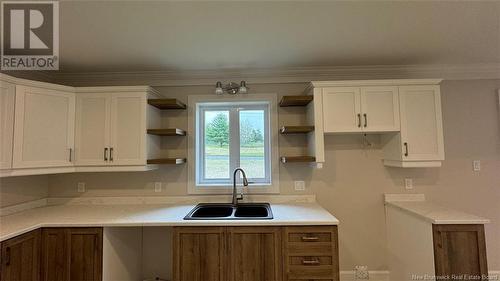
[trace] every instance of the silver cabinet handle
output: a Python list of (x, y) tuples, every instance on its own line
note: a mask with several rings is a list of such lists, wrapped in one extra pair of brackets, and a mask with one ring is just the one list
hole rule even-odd
[(361, 114), (358, 113), (357, 115), (358, 119), (358, 127), (361, 127)]
[(366, 128), (368, 124), (367, 123), (367, 114), (365, 114), (367, 113), (363, 114), (364, 118), (364, 127)]
[(114, 148), (112, 146), (110, 149), (110, 161), (113, 161), (114, 160), (113, 157)]
[(320, 263), (319, 259), (303, 259), (302, 262), (303, 265), (319, 265)]
[(319, 237), (315, 236), (304, 236), (300, 238), (302, 239), (301, 240), (305, 242), (311, 242), (318, 241), (319, 239)]
[(72, 148), (69, 148), (69, 162), (72, 162)]
[(409, 153), (408, 144), (407, 142), (404, 143), (405, 151), (405, 155), (404, 153), (405, 157), (408, 157)]
[(108, 161), (108, 155), (107, 157), (108, 153), (108, 149), (106, 146), (104, 149), (104, 161)]

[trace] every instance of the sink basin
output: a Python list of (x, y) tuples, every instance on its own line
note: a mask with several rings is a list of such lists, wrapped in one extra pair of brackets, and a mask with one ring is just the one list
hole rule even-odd
[(234, 215), (236, 217), (245, 217), (249, 218), (254, 217), (267, 217), (269, 213), (267, 206), (259, 205), (241, 205), (236, 208)]
[(192, 213), (192, 217), (201, 218), (220, 218), (232, 216), (233, 210), (232, 206), (220, 205), (211, 205), (213, 206), (207, 205), (203, 205), (205, 206), (200, 206)]
[(186, 220), (248, 220), (273, 219), (271, 208), (269, 203), (242, 203), (237, 205), (216, 203), (200, 203), (187, 214), (184, 218)]

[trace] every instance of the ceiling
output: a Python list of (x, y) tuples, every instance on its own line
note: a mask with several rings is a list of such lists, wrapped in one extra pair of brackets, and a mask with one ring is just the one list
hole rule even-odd
[(225, 2), (107, 1), (61, 1), (60, 6), (60, 72), (88, 72), (171, 71), (246, 68), (285, 68), (323, 66), (468, 64), (500, 63), (500, 2), (432, 2), (422, 1), (384, 2), (366, 1), (290, 2), (284, 1), (264, 2), (260, 1), (246, 2), (229, 1)]

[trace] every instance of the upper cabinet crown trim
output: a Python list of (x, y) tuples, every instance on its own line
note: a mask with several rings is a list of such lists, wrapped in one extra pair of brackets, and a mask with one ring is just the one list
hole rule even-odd
[(75, 87), (76, 93), (93, 93), (97, 92), (101, 93), (110, 92), (145, 92), (159, 96), (160, 96), (159, 92), (155, 89), (149, 86), (102, 86), (98, 87)]
[(355, 80), (333, 81), (311, 81), (309, 87), (317, 87), (322, 88), (322, 87), (355, 86), (395, 86), (418, 85), (439, 85), (443, 79), (383, 79), (381, 80)]
[(0, 80), (18, 85), (40, 88), (44, 89), (61, 91), (66, 92), (75, 92), (75, 88), (74, 87), (57, 84), (50, 83), (31, 80), (19, 78), (0, 73)]

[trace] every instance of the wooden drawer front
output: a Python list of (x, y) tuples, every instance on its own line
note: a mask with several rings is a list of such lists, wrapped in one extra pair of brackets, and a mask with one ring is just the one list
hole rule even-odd
[(334, 247), (333, 247), (332, 243), (328, 243), (322, 242), (324, 243), (312, 243), (308, 244), (304, 243), (288, 243), (286, 248), (289, 255), (298, 256), (317, 256), (332, 255), (334, 251)]
[(332, 266), (314, 266), (316, 267), (308, 266), (310, 267), (302, 266), (290, 266), (288, 272), (288, 279), (307, 279), (305, 280), (314, 279), (323, 279), (328, 278), (333, 279), (334, 273)]
[(291, 256), (289, 259), (289, 264), (295, 266), (301, 266), (310, 267), (326, 265), (332, 265), (332, 257), (330, 256), (309, 257), (307, 256)]
[(287, 281), (307, 281), (305, 280), (314, 281), (339, 281), (338, 251), (337, 226), (309, 226), (307, 227), (285, 227), (284, 232), (285, 241), (284, 242), (284, 250), (286, 262), (285, 267), (286, 272), (285, 277)]
[(288, 236), (288, 242), (301, 242), (305, 243), (326, 242), (331, 242), (332, 240), (331, 233), (327, 232), (328, 233), (289, 233)]

